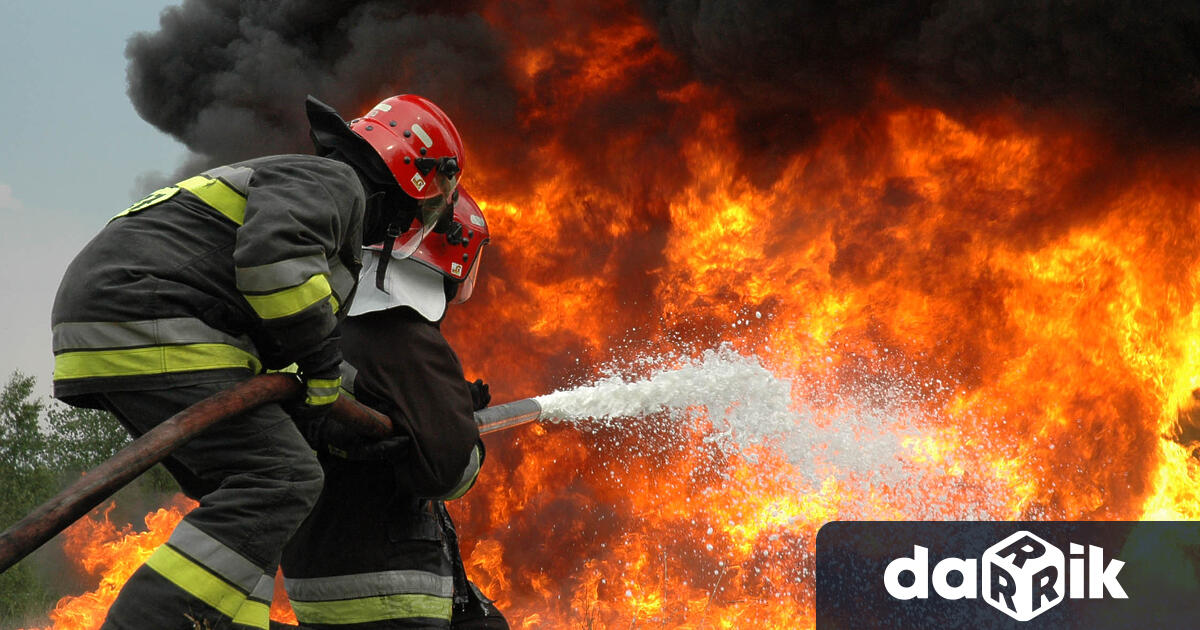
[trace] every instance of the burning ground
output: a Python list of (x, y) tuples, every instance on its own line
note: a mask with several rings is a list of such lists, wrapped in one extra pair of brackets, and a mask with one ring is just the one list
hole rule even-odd
[[(1044, 3), (797, 3), (783, 11), (766, 2), (596, 2), (447, 3), (433, 13), (394, 3), (189, 1), (163, 14), (162, 29), (130, 41), (130, 95), (143, 117), (185, 142), (197, 156), (183, 171), (268, 151), (305, 151), (301, 103), (310, 92), (350, 115), (397, 91), (425, 94), (446, 108), (468, 141), (465, 184), (480, 201), (495, 233), (475, 299), (451, 313), (444, 327), (473, 377), (485, 377), (500, 401), (537, 395), (617, 375), (627, 381), (684, 373), (679, 385), (716, 382), (693, 399), (621, 421), (548, 423), (490, 437), (481, 483), (456, 508), (469, 571), (518, 627), (798, 627), (812, 624), (812, 540), (824, 521), (869, 518), (1197, 519), (1196, 422), (1178, 410), (1200, 383), (1200, 190), (1196, 178), (1200, 133), (1200, 11), (1175, 6)], [(56, 612), (54, 628), (95, 628)], [(704, 399), (723, 385), (736, 396)]]

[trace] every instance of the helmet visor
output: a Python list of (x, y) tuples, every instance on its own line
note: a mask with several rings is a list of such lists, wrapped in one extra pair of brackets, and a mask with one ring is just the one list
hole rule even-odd
[(428, 235), (443, 225), (448, 225), (453, 213), (454, 204), (457, 200), (458, 172), (451, 176), (445, 176), (440, 168), (435, 175), (437, 191), (433, 196), (419, 200), (419, 225), (412, 227), (397, 238), (391, 254), (394, 259), (408, 259), (420, 246)]
[(483, 245), (476, 256), (471, 268), (467, 276), (461, 284), (451, 303), (452, 304), (460, 304), (467, 301), (472, 295), (476, 284), (478, 272), (481, 265), (481, 260), (483, 253)]

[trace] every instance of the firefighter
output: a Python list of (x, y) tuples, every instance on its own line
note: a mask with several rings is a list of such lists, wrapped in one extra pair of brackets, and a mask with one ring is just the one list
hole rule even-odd
[(384, 241), (388, 232), (413, 222), (425, 234), (449, 208), (463, 164), (463, 144), (450, 119), (434, 103), (415, 95), (387, 98), (362, 117), (347, 124), (333, 109), (310, 97), (306, 109), (318, 155), (274, 155), (218, 167), (154, 192), (113, 218), (68, 266), (52, 310), (55, 396), (73, 405), (110, 410), (135, 438), (194, 403), (263, 371), (295, 364), (307, 390), (304, 400), (289, 406), (267, 405), (214, 426), (178, 450), (164, 462), (185, 494), (200, 502), (129, 580), (108, 612), (103, 629), (267, 628), (273, 581), (283, 547), (315, 503), (322, 486), (322, 469), (291, 418), (322, 419), (339, 395), (341, 352), (335, 330), (355, 295), (363, 245)]
[[(448, 304), (465, 302), (474, 291), (482, 248), (490, 236), (482, 212), (464, 189), (450, 221), (427, 236), (412, 256), (402, 261), (377, 249), (367, 251), (360, 294), (341, 329), (347, 367), (342, 386), (359, 401), (391, 417), (399, 436), (383, 442), (367, 441), (326, 420), (299, 422), (325, 467), (325, 487), (316, 507), (284, 551), (282, 564), (288, 596), (302, 628), (369, 630), (404, 628), (508, 628), (503, 616), (465, 575), (456, 536), (443, 502), (461, 497), (473, 484), (485, 454), (473, 413), (491, 401), (486, 383), (466, 381), (459, 359), (439, 329)], [(398, 238), (397, 249), (410, 244), (410, 235)]]

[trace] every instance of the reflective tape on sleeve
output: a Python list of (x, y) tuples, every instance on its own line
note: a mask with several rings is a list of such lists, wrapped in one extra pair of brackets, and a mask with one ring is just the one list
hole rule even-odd
[[(356, 275), (351, 273), (339, 260), (335, 259), (330, 262), (330, 269), (329, 267), (331, 289), (337, 301), (343, 304), (352, 295), (357, 284), (357, 279)], [(335, 306), (334, 310), (336, 313), (339, 309)]]
[(343, 361), (340, 365), (341, 377), (341, 387), (342, 393), (355, 398), (355, 381), (357, 377), (357, 369), (347, 361)]
[(335, 379), (309, 379), (306, 383), (307, 387), (306, 404), (312, 406), (321, 406), (331, 404), (337, 400), (340, 392), (341, 379), (340, 376)]
[(249, 267), (237, 267), (235, 271), (237, 287), (242, 293), (268, 293), (300, 285), (317, 275), (329, 273), (329, 267), (325, 257), (319, 253), (307, 256), (284, 260), (267, 264)]
[(472, 450), (466, 467), (456, 487), (440, 499), (444, 500), (451, 500), (460, 498), (473, 486), (480, 471), (481, 463), (479, 446), (475, 446)]
[(264, 320), (277, 319), (296, 314), (331, 296), (331, 290), (326, 275), (314, 275), (301, 285), (268, 294), (258, 295), (247, 294), (244, 296), (256, 313)]

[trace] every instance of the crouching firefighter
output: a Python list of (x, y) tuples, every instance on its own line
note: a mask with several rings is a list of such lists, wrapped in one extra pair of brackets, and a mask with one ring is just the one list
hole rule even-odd
[(491, 398), (483, 381), (467, 382), (458, 357), (439, 329), (448, 303), (461, 303), (471, 296), (477, 277), (482, 246), (490, 239), (487, 225), (476, 203), (462, 189), (451, 219), (422, 239), (419, 247), (406, 255), (414, 239), (423, 237), (413, 229), (400, 235), (390, 253), (386, 246), (367, 249), (359, 296), (341, 327), (347, 369), (342, 385), (361, 402), (391, 417), (398, 435), (382, 442), (366, 442), (330, 420), (302, 420), (301, 425), (325, 467), (325, 488), (314, 510), (285, 549), (282, 564), (288, 596), (302, 628), (361, 630), (404, 628), (508, 628), (503, 616), (465, 575), (455, 531), (443, 502), (462, 496), (473, 485), (485, 453), (472, 412), (485, 407)]
[(323, 470), (292, 419), (321, 420), (339, 395), (341, 352), (335, 329), (355, 296), (363, 245), (384, 239), (390, 225), (417, 224), (426, 233), (448, 209), (462, 168), (462, 141), (442, 110), (421, 97), (403, 95), (387, 99), (348, 125), (334, 110), (310, 97), (306, 108), (319, 155), (274, 155), (218, 167), (154, 192), (113, 218), (68, 266), (52, 310), (55, 396), (73, 405), (110, 410), (133, 437), (139, 436), (188, 406), (264, 370), (296, 363), (308, 395), (287, 408), (272, 403), (222, 422), (175, 451), (164, 463), (185, 494), (200, 502), (127, 582), (108, 612), (103, 629), (267, 628), (273, 581), (284, 545), (317, 501), (322, 486)]

